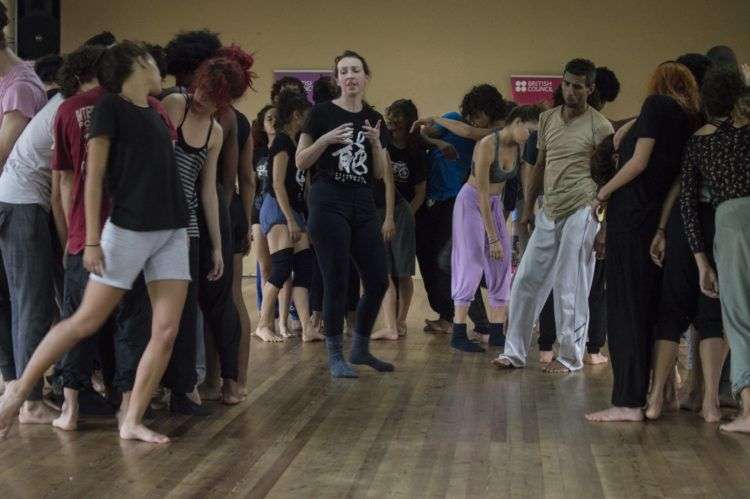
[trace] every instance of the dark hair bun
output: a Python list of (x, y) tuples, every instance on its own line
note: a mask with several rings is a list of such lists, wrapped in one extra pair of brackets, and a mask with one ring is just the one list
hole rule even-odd
[(7, 8), (4, 3), (0, 2), (0, 29), (4, 29), (9, 23), (8, 13), (7, 12)]

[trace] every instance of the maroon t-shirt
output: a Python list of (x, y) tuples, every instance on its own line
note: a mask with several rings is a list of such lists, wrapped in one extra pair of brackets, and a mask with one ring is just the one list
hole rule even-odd
[[(100, 86), (88, 91), (68, 98), (59, 107), (55, 120), (52, 170), (73, 170), (73, 184), (71, 192), (70, 215), (69, 213), (67, 250), (69, 254), (78, 254), (85, 248), (86, 230), (84, 200), (84, 189), (86, 174), (86, 166), (87, 144), (91, 115), (95, 105), (106, 91)], [(169, 127), (173, 140), (176, 140), (176, 134), (166, 111), (157, 99), (149, 97), (149, 104), (160, 113)], [(109, 216), (111, 208), (110, 199), (105, 195), (102, 200), (101, 211), (102, 225)]]

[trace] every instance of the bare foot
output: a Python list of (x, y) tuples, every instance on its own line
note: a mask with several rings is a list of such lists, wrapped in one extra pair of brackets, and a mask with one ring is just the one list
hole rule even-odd
[(746, 413), (736, 418), (731, 422), (720, 426), (721, 430), (729, 432), (750, 433), (750, 413)]
[(373, 332), (370, 338), (373, 340), (399, 340), (399, 335), (397, 330), (393, 330), (388, 328), (384, 328), (377, 331)]
[(399, 336), (406, 336), (408, 331), (407, 326), (408, 325), (404, 322), (405, 323), (399, 323), (398, 326), (398, 332)]
[(259, 326), (252, 335), (265, 342), (283, 342), (285, 339), (278, 335), (270, 328), (265, 326), (261, 327)]
[(187, 397), (194, 403), (198, 405), (202, 404), (201, 396), (198, 390), (197, 386), (196, 385), (191, 393), (187, 394)]
[(498, 357), (492, 360), (491, 363), (493, 366), (499, 369), (511, 369), (515, 368), (515, 367), (510, 360), (502, 356), (498, 356)]
[(569, 368), (568, 368), (562, 364), (557, 360), (554, 360), (547, 365), (547, 366), (543, 368), (543, 372), (550, 374), (566, 374), (571, 372)]
[(296, 334), (285, 325), (287, 324), (282, 324), (280, 321), (279, 326), (278, 336), (281, 337), (281, 341), (285, 341), (287, 339), (296, 337)]
[(0, 401), (0, 439), (5, 438), (10, 430), (15, 420), (24, 401), (22, 397), (17, 392), (13, 387), (15, 383), (9, 382), (6, 385), (5, 391)]
[(593, 413), (588, 414), (585, 416), (588, 421), (595, 422), (639, 422), (644, 420), (643, 410), (639, 408), (617, 407), (611, 407), (611, 408)]
[(540, 351), (539, 356), (539, 363), (542, 364), (547, 364), (551, 363), (554, 359), (554, 352), (550, 350), (551, 351)]
[(19, 422), (22, 424), (51, 424), (59, 415), (58, 413), (49, 407), (42, 401), (28, 401), (23, 404), (19, 413)]
[(222, 393), (221, 402), (226, 405), (234, 405), (238, 404), (244, 400), (239, 391), (239, 386), (237, 382), (233, 380), (229, 379), (224, 379), (221, 391)]
[(583, 361), (586, 364), (593, 365), (604, 364), (608, 362), (608, 357), (600, 353), (585, 353)]
[(475, 338), (481, 343), (489, 345), (489, 339), (490, 335), (488, 334), (483, 334), (475, 333), (474, 339)]
[(121, 423), (119, 433), (122, 440), (138, 440), (149, 443), (160, 444), (169, 443), (170, 441), (169, 437), (151, 430), (142, 424), (135, 425), (128, 423)]
[(101, 370), (95, 370), (91, 377), (92, 386), (96, 392), (101, 394), (106, 397), (107, 388), (103, 378), (103, 374)]
[(312, 325), (307, 328), (303, 327), (302, 334), (302, 341), (308, 343), (306, 342), (324, 341), (325, 337), (320, 330), (320, 328), (316, 328)]
[(678, 398), (679, 388), (678, 383), (676, 377), (669, 378), (670, 379), (665, 387), (664, 394), (664, 411), (673, 412), (679, 411), (680, 407), (679, 396)]
[(67, 402), (63, 403), (61, 415), (59, 417), (52, 421), (52, 426), (65, 431), (73, 431), (77, 430), (78, 417), (79, 417), (78, 405)]
[(718, 403), (713, 404), (709, 403), (708, 404), (704, 403), (701, 411), (701, 415), (706, 423), (718, 423), (721, 419), (722, 415)]
[(645, 412), (645, 417), (650, 420), (655, 420), (660, 418), (662, 414), (664, 402), (664, 398), (662, 393), (652, 393), (648, 396), (647, 406)]
[(217, 401), (221, 399), (221, 386), (219, 385), (205, 383), (200, 387), (199, 391), (201, 399), (207, 401)]
[(452, 333), (452, 324), (449, 322), (441, 319), (433, 320), (426, 319), (425, 322), (424, 332), (433, 333)]

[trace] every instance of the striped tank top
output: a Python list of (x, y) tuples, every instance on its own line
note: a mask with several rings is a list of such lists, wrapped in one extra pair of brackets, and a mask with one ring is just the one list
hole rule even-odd
[(182, 128), (190, 106), (191, 97), (186, 94), (186, 103), (185, 112), (177, 130), (178, 137), (175, 146), (175, 158), (189, 210), (189, 225), (187, 230), (189, 237), (199, 237), (198, 220), (198, 214), (197, 183), (200, 172), (206, 162), (208, 153), (208, 146), (213, 126), (213, 118), (209, 127), (205, 143), (202, 147), (195, 147), (188, 144), (184, 137)]

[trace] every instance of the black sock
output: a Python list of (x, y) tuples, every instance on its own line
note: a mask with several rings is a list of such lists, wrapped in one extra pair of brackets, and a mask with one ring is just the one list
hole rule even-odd
[(394, 370), (394, 366), (392, 364), (379, 360), (370, 353), (369, 348), (369, 337), (355, 333), (353, 336), (351, 356), (350, 359), (352, 364), (367, 365), (379, 372), (390, 372)]
[(459, 324), (453, 323), (453, 332), (451, 340), (451, 347), (458, 350), (466, 352), (475, 353), (485, 352), (485, 349), (468, 339), (467, 332), (467, 328), (466, 324)]
[(505, 345), (505, 336), (503, 332), (503, 323), (490, 323), (489, 326), (490, 333), (489, 340), (489, 345), (493, 346), (497, 346), (501, 347)]

